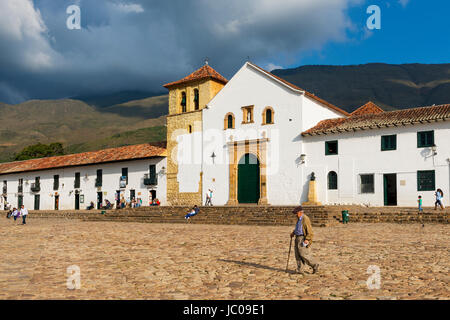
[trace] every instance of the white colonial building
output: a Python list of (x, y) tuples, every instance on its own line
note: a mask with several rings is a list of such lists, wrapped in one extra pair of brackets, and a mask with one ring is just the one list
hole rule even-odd
[(326, 120), (303, 133), (304, 145), (303, 152), (306, 156), (305, 166), (308, 171), (316, 173), (318, 189), (318, 198), (325, 204), (363, 204), (373, 206), (393, 205), (404, 206), (417, 206), (418, 195), (421, 195), (425, 206), (433, 206), (435, 201), (434, 193), (438, 187), (444, 192), (444, 203), (449, 203), (450, 179), (450, 121), (450, 105), (446, 105), (409, 109), (390, 112), (384, 112), (370, 103), (355, 111), (349, 118)]
[(316, 204), (343, 204), (416, 206), (419, 194), (423, 199), (424, 206), (434, 206), (434, 191), (439, 188), (443, 190), (445, 203), (450, 203), (450, 110), (450, 104), (386, 112), (370, 102), (350, 114), (339, 108), (247, 61), (229, 82), (207, 64), (184, 78), (165, 85), (169, 92), (169, 114), (167, 118), (167, 148), (148, 144), (109, 149), (86, 153), (0, 164), (0, 178), (3, 182), (3, 204), (7, 201), (14, 206), (24, 205), (31, 209), (83, 209), (93, 202), (98, 209), (107, 198), (112, 204), (121, 199), (141, 199), (145, 207), (156, 197), (163, 205), (189, 205), (205, 203), (207, 194), (213, 190), (213, 205), (259, 204), (264, 205), (297, 205), (308, 201), (310, 180), (315, 178)]
[[(276, 205), (296, 205), (307, 201), (311, 174), (315, 174), (318, 202), (325, 204), (362, 204), (374, 206), (393, 205), (416, 206), (418, 195), (422, 196), (425, 205), (434, 205), (434, 192), (438, 187), (444, 191), (444, 203), (450, 200), (450, 105), (444, 105), (385, 112), (371, 102), (351, 114), (280, 78), (248, 62), (228, 81), (207, 65), (182, 80), (164, 86), (169, 89), (169, 105), (171, 123), (168, 127), (168, 153), (175, 165), (169, 166), (171, 178), (175, 180), (168, 198), (169, 203), (178, 204), (180, 198), (185, 203), (205, 203), (206, 194), (213, 189), (213, 205), (233, 205), (249, 203)], [(217, 89), (208, 93), (209, 101), (201, 100), (203, 87)]]
[(147, 207), (153, 198), (158, 198), (162, 205), (166, 204), (166, 181), (165, 177), (166, 161), (166, 149), (148, 144), (136, 145), (90, 152), (61, 156), (13, 162), (0, 164), (0, 182), (3, 186), (1, 201), (3, 205), (7, 202), (13, 207), (18, 207), (22, 204), (32, 210), (62, 210), (85, 209), (92, 201), (97, 209), (104, 205), (106, 199), (115, 204), (122, 199), (129, 200), (133, 199), (142, 200), (142, 205)]

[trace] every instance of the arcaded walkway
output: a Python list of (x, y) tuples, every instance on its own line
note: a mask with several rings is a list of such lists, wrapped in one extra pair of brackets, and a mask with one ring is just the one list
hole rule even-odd
[[(449, 299), (450, 267), (449, 247), (450, 243), (450, 226), (445, 225), (393, 224), (351, 224), (315, 229), (314, 255), (321, 261), (319, 275), (308, 274), (303, 276), (285, 272), (291, 227), (271, 227), (175, 224), (122, 223), (114, 222), (83, 222), (75, 220), (30, 218), (26, 226), (17, 225), (3, 217), (0, 222), (0, 299), (343, 299), (429, 299)], [(379, 266), (381, 273), (381, 289), (368, 290), (366, 283), (369, 276), (366, 269), (371, 265)], [(67, 290), (67, 268), (74, 265), (80, 268), (81, 289)], [(290, 260), (290, 271), (295, 268), (293, 251)]]

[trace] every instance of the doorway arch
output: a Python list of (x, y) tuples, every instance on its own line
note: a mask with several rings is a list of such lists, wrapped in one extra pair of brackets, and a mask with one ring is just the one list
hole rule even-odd
[(258, 203), (260, 198), (260, 163), (257, 157), (254, 154), (248, 153), (242, 156), (238, 164), (238, 203)]

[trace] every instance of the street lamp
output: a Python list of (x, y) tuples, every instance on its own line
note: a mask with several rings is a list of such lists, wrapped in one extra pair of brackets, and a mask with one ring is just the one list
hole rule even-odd
[(307, 154), (301, 154), (300, 157), (301, 164), (304, 164), (305, 163), (306, 155)]
[(437, 147), (434, 143), (431, 147), (432, 153), (433, 151), (433, 156), (437, 155), (436, 149), (437, 151)]

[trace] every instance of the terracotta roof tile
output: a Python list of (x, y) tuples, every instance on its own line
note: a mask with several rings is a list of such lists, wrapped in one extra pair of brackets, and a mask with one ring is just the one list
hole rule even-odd
[(443, 120), (450, 120), (450, 104), (415, 108), (372, 114), (355, 115), (347, 118), (337, 118), (320, 121), (317, 125), (303, 132), (302, 135), (308, 135), (329, 134), (348, 131), (354, 131), (360, 129), (374, 129), (382, 127), (422, 123)]
[(76, 166), (129, 160), (149, 158), (158, 156), (165, 157), (166, 155), (166, 149), (162, 147), (149, 144), (139, 144), (141, 145), (136, 145), (113, 148), (96, 151), (82, 153), (51, 157), (4, 163), (0, 163), (0, 175), (12, 173), (25, 172), (49, 169)]
[(350, 116), (356, 116), (368, 114), (378, 114), (383, 112), (385, 111), (375, 104), (372, 102), (370, 101), (365, 104), (351, 113)]
[(349, 113), (326, 101), (303, 89), (281, 78), (262, 68), (252, 63), (248, 62), (247, 63), (258, 69), (282, 82), (289, 87), (290, 87), (296, 90), (304, 91), (306, 96), (307, 96), (328, 107), (329, 108), (334, 110), (344, 115), (349, 116)]
[(166, 89), (173, 86), (182, 84), (187, 83), (192, 81), (196, 81), (209, 78), (225, 84), (229, 81), (221, 75), (211, 67), (208, 65), (204, 65), (204, 66), (194, 72), (186, 77), (180, 80), (163, 85)]

